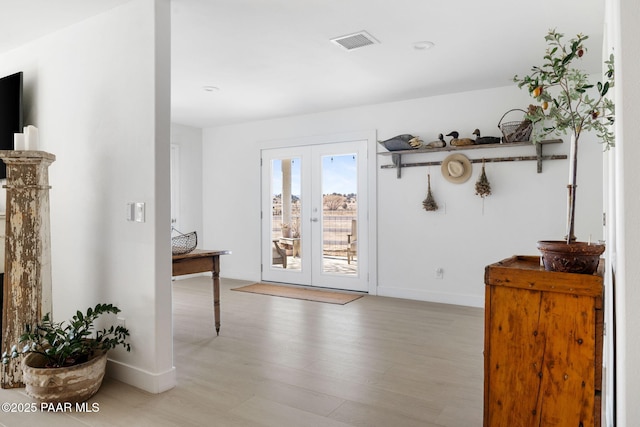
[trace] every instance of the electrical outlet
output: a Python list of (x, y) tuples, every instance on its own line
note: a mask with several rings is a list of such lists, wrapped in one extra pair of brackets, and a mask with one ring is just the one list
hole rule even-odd
[(127, 328), (126, 327), (126, 319), (123, 317), (117, 317), (117, 325), (120, 326)]
[(440, 268), (436, 268), (435, 273), (435, 278), (438, 279), (443, 279), (443, 268), (439, 267)]

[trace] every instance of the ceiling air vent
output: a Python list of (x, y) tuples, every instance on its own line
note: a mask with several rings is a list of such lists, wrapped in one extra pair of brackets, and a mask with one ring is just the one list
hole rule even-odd
[(380, 42), (365, 31), (361, 31), (359, 32), (331, 39), (331, 43), (332, 42), (338, 45), (347, 50), (352, 50), (366, 46), (379, 43)]

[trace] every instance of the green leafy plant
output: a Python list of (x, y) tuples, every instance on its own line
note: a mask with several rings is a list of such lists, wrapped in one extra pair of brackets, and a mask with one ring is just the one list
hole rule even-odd
[(570, 166), (569, 208), (567, 242), (575, 240), (574, 233), (575, 205), (578, 142), (582, 133), (586, 131), (594, 131), (607, 150), (616, 143), (613, 128), (615, 113), (615, 104), (607, 95), (614, 86), (614, 58), (611, 54), (608, 60), (604, 61), (606, 69), (602, 81), (598, 81), (595, 85), (589, 82), (589, 75), (584, 71), (573, 67), (574, 62), (579, 60), (587, 53), (583, 43), (589, 37), (580, 33), (566, 43), (563, 40), (564, 35), (551, 29), (545, 37), (547, 48), (542, 66), (531, 67), (531, 74), (521, 77), (515, 76), (514, 80), (520, 88), (526, 87), (538, 104), (530, 107), (526, 117), (535, 124), (533, 134), (534, 143), (539, 141), (549, 134), (557, 132), (570, 132), (573, 136), (571, 151)]
[(109, 313), (116, 314), (121, 311), (118, 307), (108, 304), (97, 304), (94, 308), (89, 307), (85, 313), (78, 311), (68, 323), (62, 322), (53, 322), (48, 312), (34, 330), (28, 328), (20, 338), (20, 344), (24, 345), (20, 351), (17, 345), (13, 345), (11, 349), (2, 353), (2, 363), (7, 364), (11, 358), (17, 358), (20, 354), (36, 353), (47, 358), (47, 368), (71, 366), (85, 362), (98, 352), (107, 351), (118, 346), (122, 346), (130, 352), (130, 345), (126, 342), (129, 332), (124, 326), (111, 326), (102, 330), (94, 331), (94, 321), (103, 314)]
[[(534, 131), (534, 142), (554, 132), (560, 131), (565, 133), (570, 130), (578, 140), (583, 131), (594, 130), (607, 149), (614, 146), (614, 135), (612, 127), (615, 113), (615, 105), (606, 95), (614, 85), (614, 59), (612, 54), (605, 63), (607, 69), (602, 82), (597, 82), (595, 86), (589, 82), (589, 76), (583, 71), (572, 67), (573, 62), (582, 58), (587, 51), (583, 44), (588, 36), (580, 34), (563, 45), (563, 35), (551, 29), (545, 37), (548, 46), (543, 65), (532, 67), (531, 74), (520, 78), (516, 75), (514, 79), (519, 88), (526, 87), (539, 104), (538, 108), (530, 109), (527, 117), (533, 122), (541, 122), (543, 126)], [(597, 96), (592, 97), (595, 91)]]

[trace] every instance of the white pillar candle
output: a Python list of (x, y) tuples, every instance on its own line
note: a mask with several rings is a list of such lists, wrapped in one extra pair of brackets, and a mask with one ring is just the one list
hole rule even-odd
[(25, 141), (24, 134), (20, 133), (14, 133), (14, 150), (20, 151), (25, 150)]
[(25, 143), (25, 150), (38, 150), (39, 148), (38, 133), (38, 129), (32, 125), (24, 127)]

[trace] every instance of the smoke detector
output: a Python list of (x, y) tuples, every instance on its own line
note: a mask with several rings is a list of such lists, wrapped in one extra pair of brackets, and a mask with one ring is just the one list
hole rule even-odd
[(373, 44), (377, 44), (381, 43), (368, 33), (365, 31), (361, 31), (356, 33), (355, 33), (331, 39), (330, 41), (336, 44), (349, 51)]

